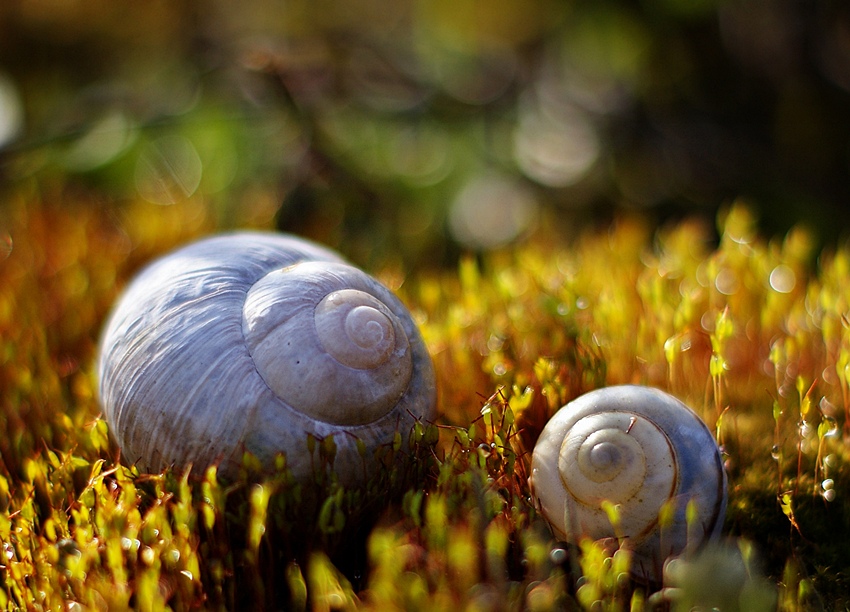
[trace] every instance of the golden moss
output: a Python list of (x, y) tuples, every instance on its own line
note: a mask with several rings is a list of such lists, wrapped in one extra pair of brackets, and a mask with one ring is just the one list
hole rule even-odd
[[(133, 202), (120, 209), (60, 194), (51, 199), (33, 192), (6, 204), (2, 225), (5, 248), (0, 255), (0, 499), (0, 606), (57, 609), (76, 603), (89, 608), (179, 609), (288, 606), (297, 608), (417, 608), (548, 609), (556, 605), (640, 606), (649, 594), (623, 577), (627, 556), (593, 548), (568, 549), (554, 541), (531, 505), (526, 481), (530, 448), (549, 416), (569, 399), (598, 386), (629, 382), (663, 387), (692, 405), (716, 431), (726, 453), (730, 500), (726, 531), (759, 549), (768, 575), (779, 586), (780, 609), (798, 609), (818, 601), (830, 607), (848, 605), (848, 440), (850, 429), (850, 249), (841, 246), (816, 254), (802, 229), (765, 241), (745, 206), (733, 206), (721, 217), (716, 243), (711, 228), (689, 221), (654, 230), (628, 218), (567, 243), (551, 236), (505, 251), (462, 260), (458, 269), (398, 280), (398, 270), (373, 271), (392, 278), (420, 324), (438, 371), (440, 422), (416, 428), (413, 447), (383, 449), (387, 463), (397, 467), (375, 477), (365, 491), (345, 490), (330, 478), (308, 491), (290, 481), (283, 465), (277, 475), (246, 475), (240, 483), (220, 484), (213, 470), (192, 480), (176, 474), (142, 475), (120, 463), (97, 406), (92, 367), (100, 324), (127, 277), (153, 256), (216, 227), (201, 203), (189, 201), (168, 208)], [(316, 449), (332, 461), (332, 440)]]

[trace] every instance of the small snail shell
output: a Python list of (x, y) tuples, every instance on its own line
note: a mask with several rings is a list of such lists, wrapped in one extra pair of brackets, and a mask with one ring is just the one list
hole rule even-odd
[[(636, 577), (659, 581), (665, 560), (704, 540), (718, 536), (723, 523), (726, 505), (726, 477), (720, 452), (708, 428), (692, 410), (671, 395), (653, 388), (625, 385), (595, 390), (572, 401), (557, 412), (544, 428), (533, 452), (530, 485), (541, 511), (558, 537), (574, 543), (587, 536), (595, 540), (618, 538), (622, 546), (632, 551), (632, 572)], [(617, 505), (619, 524), (615, 530), (603, 506), (605, 501)], [(659, 523), (659, 514), (665, 505), (674, 512), (669, 522)], [(697, 514), (689, 526), (686, 508), (691, 501)]]
[(303, 479), (311, 473), (313, 462), (307, 448), (308, 433), (320, 439), (333, 434), (337, 449), (335, 469), (349, 483), (362, 477), (364, 460), (357, 451), (358, 439), (369, 449), (392, 442), (396, 431), (406, 437), (416, 419), (432, 419), (435, 405), (435, 383), (432, 363), (415, 325), (405, 307), (387, 288), (331, 251), (295, 237), (272, 233), (246, 232), (208, 238), (182, 248), (152, 263), (130, 284), (113, 311), (102, 336), (98, 366), (101, 402), (108, 422), (125, 458), (147, 472), (173, 465), (201, 470), (218, 463), (221, 475), (235, 476), (247, 450), (268, 467), (283, 452), (294, 475)]

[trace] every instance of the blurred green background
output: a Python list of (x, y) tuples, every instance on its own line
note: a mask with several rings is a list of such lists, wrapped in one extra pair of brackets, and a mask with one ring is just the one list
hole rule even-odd
[(801, 221), (824, 243), (842, 238), (850, 217), (850, 8), (846, 1), (744, 0), (476, 0), (228, 1), (4, 0), (0, 6), (0, 182), (5, 196), (18, 190), (44, 198), (77, 190), (116, 206), (139, 199), (166, 206), (197, 198), (212, 210), (217, 226), (272, 226), (336, 245), (361, 264), (396, 258), (406, 266), (451, 264), (461, 250), (491, 249), (529, 237), (540, 226), (565, 237), (622, 213), (645, 215), (653, 222), (695, 214), (713, 219), (718, 208), (739, 197), (750, 201), (768, 233), (781, 233)]

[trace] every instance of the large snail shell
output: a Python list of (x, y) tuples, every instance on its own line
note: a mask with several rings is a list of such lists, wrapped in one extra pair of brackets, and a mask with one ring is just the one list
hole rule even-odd
[(392, 441), (396, 431), (406, 437), (416, 419), (433, 419), (435, 392), (433, 366), (416, 327), (404, 305), (374, 278), (347, 264), (336, 253), (295, 237), (277, 234), (247, 232), (207, 238), (180, 249), (149, 265), (128, 287), (108, 321), (101, 342), (99, 362), (100, 397), (106, 418), (126, 460), (147, 471), (158, 471), (170, 465), (200, 469), (218, 463), (220, 473), (233, 477), (246, 450), (269, 466), (277, 455), (285, 452), (288, 466), (297, 477), (307, 477), (314, 465), (307, 448), (308, 433), (320, 439), (333, 434), (337, 446), (336, 470), (349, 481), (363, 475), (364, 458), (356, 451), (358, 438), (369, 449)]
[[(724, 519), (726, 504), (726, 480), (721, 454), (708, 428), (692, 410), (671, 395), (653, 388), (625, 385), (600, 389), (581, 396), (558, 411), (545, 427), (534, 449), (530, 482), (533, 494), (544, 516), (560, 539), (576, 542), (585, 536), (597, 540), (616, 538), (633, 553), (633, 574), (644, 579), (658, 580), (666, 559), (719, 534)], [(617, 506), (619, 524), (615, 530), (604, 507), (605, 500)], [(673, 511), (668, 523), (658, 523), (662, 508)], [(687, 507), (690, 501), (697, 512), (689, 525)]]

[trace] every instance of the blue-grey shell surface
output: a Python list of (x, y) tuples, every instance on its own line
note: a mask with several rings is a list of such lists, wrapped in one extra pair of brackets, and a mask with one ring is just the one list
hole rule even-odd
[[(376, 279), (349, 265), (333, 251), (290, 235), (259, 232), (241, 232), (210, 237), (179, 249), (151, 263), (128, 286), (114, 308), (101, 337), (98, 365), (100, 399), (110, 430), (121, 449), (124, 460), (152, 473), (172, 465), (202, 471), (209, 465), (218, 465), (220, 474), (232, 477), (237, 473), (245, 451), (255, 455), (263, 465), (272, 466), (278, 454), (286, 454), (287, 465), (298, 478), (307, 478), (314, 463), (307, 449), (308, 434), (320, 439), (333, 434), (337, 446), (336, 469), (344, 479), (357, 480), (363, 475), (364, 459), (357, 450), (358, 438), (369, 448), (392, 442), (396, 431), (406, 436), (417, 419), (432, 420), (435, 408), (435, 383), (432, 363), (418, 330), (404, 305)], [(335, 405), (359, 407), (375, 391), (364, 387), (371, 383), (361, 371), (343, 371), (342, 388), (332, 387), (337, 381), (314, 376), (328, 360), (327, 356), (314, 357), (316, 366), (288, 372), (294, 397), (326, 397), (320, 419), (280, 398), (261, 375), (245, 337), (257, 337), (267, 357), (278, 348), (267, 340), (271, 336), (287, 357), (277, 360), (285, 366), (303, 362), (295, 350), (314, 351), (318, 342), (312, 324), (284, 334), (272, 327), (290, 320), (290, 310), (305, 320), (325, 294), (340, 289), (354, 289), (382, 303), (383, 312), (391, 312), (404, 335), (392, 360), (409, 360), (408, 380), (376, 418), (354, 415), (334, 421)], [(297, 282), (287, 282), (274, 300), (273, 289), (254, 291), (250, 308), (245, 305), (251, 290), (270, 274), (290, 278), (299, 274)], [(246, 320), (246, 307), (258, 320)], [(403, 369), (391, 362), (393, 376)]]

